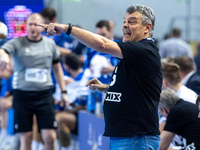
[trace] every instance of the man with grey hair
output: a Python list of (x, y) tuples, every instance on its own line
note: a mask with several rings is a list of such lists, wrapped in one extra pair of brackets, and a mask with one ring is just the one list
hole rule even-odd
[(159, 150), (166, 150), (169, 146), (175, 134), (181, 135), (184, 139), (183, 140), (183, 144), (184, 146), (180, 149), (186, 149), (195, 150), (193, 149), (199, 150), (200, 148), (200, 141), (199, 143), (200, 135), (200, 118), (198, 118), (199, 111), (196, 105), (189, 102), (183, 100), (178, 97), (174, 91), (170, 89), (165, 89), (167, 90), (163, 90), (160, 96), (160, 100), (159, 105), (158, 107), (161, 114), (167, 118), (167, 121), (163, 131), (161, 134), (161, 141), (160, 145)]
[(65, 32), (71, 35), (87, 46), (97, 51), (113, 55), (121, 60), (117, 65), (113, 71), (112, 80), (109, 85), (103, 84), (95, 78), (89, 81), (87, 85), (93, 90), (97, 90), (106, 93), (104, 104), (105, 129), (104, 136), (110, 137), (110, 150), (145, 149), (158, 149), (159, 147), (160, 139), (158, 125), (158, 106), (162, 83), (162, 77), (160, 57), (158, 50), (152, 38), (154, 26), (155, 18), (153, 11), (151, 8), (141, 5), (130, 5), (124, 17), (124, 23), (122, 28), (123, 32), (123, 42), (115, 42), (106, 38), (88, 31), (75, 27), (70, 24), (67, 25), (63, 24), (51, 24), (47, 25), (43, 24), (37, 24), (47, 29), (48, 35), (56, 35)]

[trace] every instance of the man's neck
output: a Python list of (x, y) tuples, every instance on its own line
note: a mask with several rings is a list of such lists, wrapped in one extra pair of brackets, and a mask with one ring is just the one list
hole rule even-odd
[(82, 70), (84, 69), (80, 68), (76, 71), (74, 71), (69, 74), (74, 78), (75, 78), (82, 72), (84, 71)]
[(41, 40), (42, 36), (41, 35), (36, 37), (37, 38), (32, 37), (28, 35), (27, 38), (31, 41), (35, 41), (36, 42)]
[(168, 88), (170, 88), (176, 92), (178, 91), (181, 86), (183, 86), (182, 82), (180, 82), (176, 85), (170, 85), (170, 87)]
[(149, 34), (146, 35), (138, 39), (137, 41), (140, 41), (144, 39), (151, 38)]
[(195, 71), (193, 70), (192, 70), (188, 72), (180, 72), (181, 76), (181, 79), (185, 78), (190, 72)]

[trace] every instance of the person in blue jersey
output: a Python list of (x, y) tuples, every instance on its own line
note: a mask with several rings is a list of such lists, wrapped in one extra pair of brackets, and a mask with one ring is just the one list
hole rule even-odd
[[(62, 35), (55, 36), (50, 38), (53, 38), (57, 46), (57, 47), (61, 54), (61, 56), (64, 56), (70, 53), (71, 53), (72, 46), (72, 42), (73, 40), (71, 36), (64, 34), (60, 34)], [(56, 23), (57, 21), (56, 15), (56, 11), (52, 8), (51, 7), (47, 7), (43, 9), (40, 13), (44, 18), (44, 23), (47, 24), (52, 23)]]
[[(71, 103), (71, 109), (69, 109), (56, 113), (56, 118), (58, 125), (58, 137), (61, 147), (65, 148), (69, 146), (70, 144), (71, 136), (71, 132), (75, 133), (76, 135), (77, 131), (78, 111), (81, 110), (86, 110), (86, 104), (88, 96), (89, 90), (89, 88), (85, 86), (89, 80), (91, 75), (91, 73), (89, 69), (87, 69), (83, 70), (81, 63), (79, 60), (77, 55), (73, 53), (69, 54), (65, 57), (65, 68), (69, 76), (66, 76), (65, 79), (66, 89), (68, 93), (69, 102)], [(54, 99), (58, 101), (60, 101), (61, 89), (57, 86), (56, 91), (53, 95)]]
[(162, 71), (159, 50), (156, 46), (152, 38), (155, 24), (155, 16), (152, 8), (137, 4), (128, 7), (124, 18), (124, 22), (122, 27), (123, 35), (123, 42), (115, 42), (106, 38), (83, 29), (80, 29), (72, 26), (72, 24), (61, 24), (55, 23), (47, 25), (43, 24), (37, 24), (40, 26), (44, 27), (49, 35), (55, 35), (63, 33), (69, 34), (87, 46), (97, 51), (109, 54), (121, 59), (113, 72), (112, 79), (109, 85), (101, 83), (100, 81), (95, 78), (89, 81), (86, 86), (89, 86), (91, 90), (96, 90), (107, 93), (104, 102), (104, 109), (105, 129), (104, 136), (110, 137), (110, 150), (145, 149), (158, 149), (160, 141), (158, 118), (158, 107), (162, 84)]
[[(101, 82), (105, 83), (109, 83), (109, 82), (111, 78), (112, 72), (113, 72), (116, 65), (118, 64), (119, 60), (119, 59), (109, 54), (98, 52), (93, 50), (90, 57), (91, 57), (90, 64), (90, 68), (93, 72), (94, 71), (93, 77), (102, 78)], [(114, 39), (113, 36), (113, 30), (110, 25), (110, 22), (107, 20), (100, 20), (96, 25), (96, 33), (104, 37), (114, 41), (117, 42), (121, 42), (119, 41)], [(100, 65), (97, 60), (99, 60), (99, 58), (102, 62), (102, 66), (98, 66)], [(98, 72), (100, 73), (97, 73)]]
[[(100, 20), (96, 25), (96, 33), (100, 35), (116, 42), (121, 42), (119, 41), (114, 39), (113, 36), (113, 31), (108, 20)], [(115, 66), (118, 64), (119, 60), (119, 59), (109, 54), (103, 53), (95, 53), (98, 55), (103, 56), (107, 59), (108, 63), (109, 61), (108, 66), (102, 68), (101, 72), (102, 76), (103, 74), (107, 74), (109, 79), (110, 79), (111, 74), (114, 70)]]

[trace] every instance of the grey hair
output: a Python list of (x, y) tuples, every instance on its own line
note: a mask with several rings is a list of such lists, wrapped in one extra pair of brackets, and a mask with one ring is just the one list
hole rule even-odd
[(131, 14), (137, 11), (141, 13), (142, 15), (142, 25), (146, 25), (148, 23), (152, 24), (152, 27), (150, 31), (150, 36), (152, 37), (153, 35), (155, 23), (155, 16), (153, 11), (152, 8), (148, 7), (147, 7), (143, 5), (135, 4), (137, 5), (132, 5), (127, 8), (127, 13)]
[(158, 108), (160, 112), (162, 107), (163, 107), (169, 110), (175, 105), (180, 98), (180, 97), (177, 96), (175, 92), (171, 89), (169, 88), (167, 88), (161, 92), (160, 97), (160, 101), (158, 107)]

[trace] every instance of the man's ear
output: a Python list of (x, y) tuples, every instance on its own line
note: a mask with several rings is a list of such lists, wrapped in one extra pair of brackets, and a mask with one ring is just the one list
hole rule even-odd
[(166, 114), (170, 113), (169, 112), (169, 110), (163, 107), (161, 108), (162, 112), (164, 112)]
[(146, 28), (144, 33), (146, 34), (150, 33), (151, 27), (152, 29), (152, 24), (148, 23), (145, 25), (145, 29)]
[(162, 87), (168, 87), (168, 81), (167, 80), (163, 78)]

